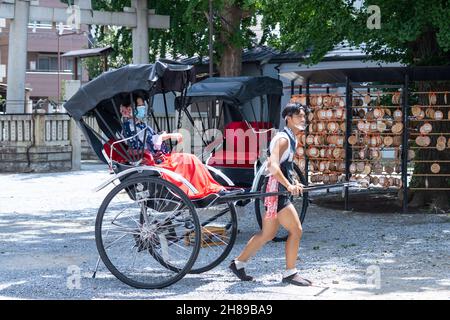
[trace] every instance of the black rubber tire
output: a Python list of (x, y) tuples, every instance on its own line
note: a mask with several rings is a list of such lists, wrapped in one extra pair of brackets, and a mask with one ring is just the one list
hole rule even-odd
[[(195, 268), (195, 262), (191, 270), (187, 273), (194, 274), (198, 274), (206, 272), (212, 269), (221, 263), (228, 256), (232, 249), (234, 245), (237, 235), (237, 216), (235, 207), (233, 203), (228, 203), (230, 211), (232, 223), (231, 221), (231, 228), (230, 241), (224, 249), (224, 250), (220, 256), (206, 265), (199, 268)], [(155, 252), (149, 251), (152, 256), (164, 267), (177, 273), (178, 268), (165, 262), (163, 258), (159, 254)], [(199, 255), (202, 249), (200, 246)]]
[[(184, 277), (190, 270), (194, 264), (200, 249), (200, 225), (196, 210), (190, 200), (184, 192), (176, 186), (166, 180), (156, 177), (147, 176), (145, 177), (139, 177), (128, 179), (122, 182), (110, 191), (103, 201), (98, 212), (95, 225), (95, 238), (98, 252), (104, 264), (113, 275), (121, 281), (130, 286), (140, 289), (160, 289), (172, 285)], [(183, 269), (176, 268), (175, 272), (179, 272), (174, 277), (162, 283), (156, 284), (139, 282), (129, 278), (120, 272), (111, 262), (105, 250), (102, 239), (102, 224), (105, 211), (108, 205), (114, 197), (121, 191), (133, 184), (141, 182), (148, 182), (148, 181), (168, 187), (179, 197), (180, 197), (191, 213), (194, 225), (195, 237), (194, 249), (186, 264)]]
[[(262, 229), (262, 222), (263, 216), (265, 212), (263, 207), (262, 198), (256, 198), (254, 202), (256, 218), (260, 229)], [(308, 198), (308, 192), (304, 192), (302, 198), (302, 207), (299, 213), (298, 211), (300, 222), (303, 224), (306, 214), (307, 208), (309, 203)], [(302, 184), (306, 186), (306, 180), (303, 174), (298, 166), (294, 162), (294, 169), (299, 177)], [(264, 180), (265, 176), (260, 176), (257, 186), (257, 190), (260, 191), (264, 189), (265, 185)], [(279, 242), (286, 241), (287, 237), (287, 236), (277, 237), (273, 238), (272, 241)]]
[[(220, 264), (223, 260), (227, 258), (234, 245), (237, 235), (237, 215), (234, 203), (230, 202), (226, 204), (228, 204), (230, 210), (231, 218), (231, 226), (230, 241), (224, 249), (223, 253), (216, 259), (207, 265), (199, 268), (195, 268), (195, 262), (193, 268), (188, 273), (197, 274), (202, 273), (210, 270)], [(202, 249), (200, 247), (200, 252)]]

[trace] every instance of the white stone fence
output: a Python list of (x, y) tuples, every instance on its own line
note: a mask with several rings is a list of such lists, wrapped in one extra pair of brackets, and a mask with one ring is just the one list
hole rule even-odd
[[(37, 172), (56, 171), (79, 170), (83, 159), (98, 160), (97, 156), (91, 149), (75, 122), (66, 114), (0, 114), (0, 172)], [(154, 120), (150, 116), (149, 123), (156, 131), (155, 119), (161, 131), (168, 131), (166, 115), (156, 115)], [(85, 118), (86, 123), (100, 133), (95, 117)], [(177, 117), (172, 114), (168, 118), (171, 131), (175, 131), (177, 124)], [(202, 131), (201, 120), (197, 114), (192, 114), (198, 130)], [(192, 136), (199, 132), (190, 128)], [(209, 127), (204, 117), (205, 130)]]
[(0, 172), (38, 172), (53, 171), (76, 170), (80, 169), (81, 155), (81, 149), (80, 132), (74, 121), (66, 114), (9, 114), (5, 115), (0, 115)]

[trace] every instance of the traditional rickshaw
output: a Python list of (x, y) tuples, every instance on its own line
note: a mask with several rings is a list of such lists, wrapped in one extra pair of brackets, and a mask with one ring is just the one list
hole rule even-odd
[[(281, 103), (281, 97), (283, 93), (283, 86), (280, 80), (265, 76), (257, 77), (226, 77), (208, 78), (189, 87), (184, 97), (178, 99), (177, 108), (180, 113), (179, 120), (184, 112), (197, 134), (202, 137), (204, 148), (208, 151), (201, 154), (205, 163), (211, 170), (214, 177), (223, 184), (231, 181), (224, 181), (221, 176), (216, 175), (217, 170), (231, 179), (232, 185), (248, 189), (254, 192), (265, 189), (264, 180), (267, 151), (270, 140), (279, 128)], [(214, 119), (209, 119), (215, 129), (220, 130), (220, 137), (208, 135), (206, 129), (210, 127), (202, 121), (199, 129), (191, 115), (197, 113), (199, 119), (203, 119), (200, 115), (202, 109)], [(295, 204), (303, 224), (308, 205), (308, 193), (304, 192), (304, 196), (296, 199)], [(264, 212), (264, 205), (261, 198), (254, 198), (256, 219), (261, 229)], [(300, 183), (307, 184), (304, 174), (296, 164), (294, 164), (294, 174)], [(287, 231), (281, 227), (273, 241), (283, 241), (287, 239)], [(251, 200), (237, 202), (244, 205)], [(177, 128), (181, 127), (180, 120)]]
[[(82, 87), (64, 106), (71, 117), (76, 121), (91, 146), (101, 160), (108, 164), (115, 175), (96, 189), (101, 190), (110, 184), (114, 185), (103, 201), (98, 211), (95, 226), (95, 237), (99, 256), (94, 277), (101, 259), (112, 274), (124, 283), (137, 288), (153, 289), (166, 287), (178, 281), (188, 273), (201, 273), (212, 269), (224, 260), (232, 249), (237, 233), (237, 219), (235, 203), (258, 198), (257, 210), (261, 206), (263, 197), (282, 194), (262, 192), (261, 177), (265, 163), (255, 166), (256, 174), (251, 188), (241, 188), (217, 167), (206, 164), (212, 175), (224, 186), (225, 192), (210, 193), (198, 198), (199, 191), (190, 179), (157, 164), (145, 148), (133, 149), (126, 143), (131, 139), (147, 134), (147, 130), (135, 132), (132, 136), (124, 136), (119, 107), (126, 99), (135, 110), (135, 96), (140, 95), (149, 106), (149, 113), (154, 116), (151, 106), (152, 98), (156, 95), (172, 92), (177, 95), (178, 110), (186, 112), (196, 99), (207, 94), (198, 94), (202, 89), (211, 90), (210, 84), (222, 82), (224, 87), (233, 82), (226, 79), (203, 81), (191, 86), (195, 79), (193, 68), (189, 66), (158, 62), (148, 65), (130, 65), (104, 73)], [(240, 81), (236, 86), (237, 91), (231, 92), (229, 96), (242, 94), (251, 97), (259, 96), (265, 91), (280, 96), (281, 85), (265, 78), (267, 85), (263, 91), (249, 84), (261, 81), (248, 78)], [(333, 187), (328, 185), (305, 188), (305, 192)], [(236, 100), (233, 106), (239, 108), (240, 103), (250, 101)], [(90, 120), (93, 116), (99, 129), (95, 129)], [(232, 100), (224, 99), (223, 110)], [(214, 99), (225, 96), (209, 94)], [(261, 127), (251, 127), (258, 134)], [(218, 150), (212, 150), (212, 157), (218, 154)], [(256, 88), (254, 92), (248, 93), (249, 88)], [(338, 184), (334, 187), (342, 187), (346, 184)], [(262, 209), (257, 217), (261, 220)], [(269, 125), (277, 126), (276, 121)], [(185, 116), (191, 117), (188, 111)], [(270, 87), (275, 84), (275, 89)]]

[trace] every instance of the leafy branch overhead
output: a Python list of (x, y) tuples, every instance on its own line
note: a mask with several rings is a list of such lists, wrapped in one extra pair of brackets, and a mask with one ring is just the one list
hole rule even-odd
[[(214, 59), (221, 74), (228, 75), (240, 74), (240, 50), (259, 44), (268, 44), (281, 50), (292, 50), (309, 54), (305, 62), (316, 63), (337, 45), (346, 42), (354, 46), (360, 46), (374, 58), (384, 61), (398, 61), (409, 64), (421, 65), (446, 64), (450, 59), (450, 0), (406, 0), (402, 1), (392, 0), (365, 1), (358, 8), (358, 0), (213, 0), (214, 16)], [(171, 15), (170, 29), (164, 30), (150, 29), (149, 40), (149, 56), (151, 62), (160, 57), (177, 59), (186, 56), (208, 56), (208, 41), (209, 35), (208, 22), (209, 0), (172, 0), (170, 1), (149, 1), (150, 6), (157, 14)], [(96, 28), (97, 46), (111, 45), (115, 50), (111, 57), (110, 66), (117, 67), (131, 62), (132, 52), (131, 29), (100, 26)], [(113, 11), (122, 11), (124, 6), (131, 6), (131, 0), (92, 0), (93, 8), (97, 10)], [(380, 12), (381, 29), (369, 29), (366, 24), (372, 13), (367, 10), (370, 5), (378, 5)], [(262, 19), (263, 36), (260, 43), (255, 43), (255, 35), (250, 28), (257, 24), (257, 17)]]
[[(154, 9), (157, 14), (170, 15), (170, 30), (149, 29), (149, 56), (151, 62), (159, 58), (170, 58), (175, 59), (185, 56), (192, 56), (196, 55), (203, 57), (208, 55), (209, 33), (208, 22), (209, 0), (174, 0), (172, 1), (149, 1), (149, 8)], [(257, 10), (260, 5), (260, 1), (248, 0), (213, 0), (214, 16), (214, 60), (219, 62), (229, 47), (240, 49), (253, 46), (255, 34), (249, 29), (256, 24), (256, 16)], [(104, 26), (94, 26), (97, 46), (111, 45), (115, 51), (110, 57), (110, 64), (113, 68), (132, 62), (132, 42), (130, 29)], [(131, 6), (131, 0), (92, 0), (94, 10), (115, 11), (122, 11), (124, 7)], [(230, 11), (233, 15), (229, 16)]]
[[(419, 65), (446, 64), (450, 59), (450, 2), (446, 0), (429, 1), (425, 0), (407, 0), (403, 1), (389, 0), (365, 1), (362, 7), (356, 8), (354, 0), (264, 0), (262, 6), (263, 23), (264, 27), (269, 33), (279, 27), (280, 35), (270, 35), (268, 40), (271, 45), (285, 50), (306, 51), (310, 53), (309, 62), (315, 63), (321, 60), (326, 53), (341, 42), (347, 41), (352, 45), (358, 46), (362, 45), (366, 52), (375, 58), (384, 61), (399, 61), (409, 64)], [(376, 5), (380, 8), (381, 28), (377, 29), (369, 29), (366, 22), (372, 14), (367, 9), (371, 5)]]

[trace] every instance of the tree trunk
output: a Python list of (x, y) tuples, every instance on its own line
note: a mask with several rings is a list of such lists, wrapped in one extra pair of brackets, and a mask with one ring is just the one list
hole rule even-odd
[(221, 22), (222, 26), (219, 37), (223, 47), (219, 64), (219, 72), (221, 77), (234, 76), (240, 76), (242, 69), (242, 47), (235, 39), (233, 42), (233, 35), (239, 31), (242, 18), (243, 18), (243, 10), (234, 4), (226, 3), (225, 6), (221, 12)]
[[(436, 40), (436, 33), (432, 30), (427, 30), (412, 46), (414, 54), (414, 61), (420, 65), (442, 64), (441, 60), (448, 61), (448, 57), (440, 50)], [(435, 212), (440, 212), (450, 209), (450, 204), (449, 200), (450, 196), (450, 191), (428, 190), (423, 191), (417, 190), (413, 194), (410, 204), (411, 207), (427, 207)], [(413, 176), (410, 185), (411, 188), (450, 188), (450, 177), (440, 176), (431, 177)], [(433, 161), (434, 160), (442, 160), (446, 161), (450, 160), (450, 149), (446, 148), (443, 152), (436, 149), (415, 149), (416, 155), (414, 160), (418, 161), (423, 160)], [(446, 82), (417, 82), (416, 89), (420, 92), (440, 91), (443, 92), (448, 91), (447, 98), (447, 104), (450, 104), (450, 83)], [(433, 133), (450, 133), (450, 121), (430, 121), (433, 128)], [(433, 162), (416, 163), (414, 166), (414, 174), (432, 174), (430, 168)], [(420, 94), (417, 101), (410, 102), (410, 104), (418, 104), (424, 106), (429, 105), (428, 95)], [(439, 174), (450, 174), (450, 163), (441, 162), (437, 162), (441, 168)], [(410, 127), (418, 130), (426, 121), (411, 121)], [(449, 119), (448, 114), (450, 108), (434, 108), (434, 110), (441, 110), (444, 115), (444, 119)], [(437, 94), (437, 101), (436, 105), (444, 105), (444, 94)], [(432, 134), (430, 147), (435, 147), (438, 136)], [(444, 135), (447, 139), (450, 139), (450, 135)]]

